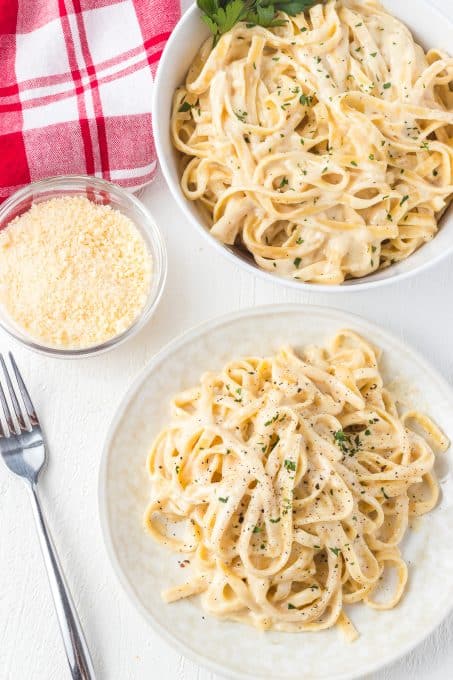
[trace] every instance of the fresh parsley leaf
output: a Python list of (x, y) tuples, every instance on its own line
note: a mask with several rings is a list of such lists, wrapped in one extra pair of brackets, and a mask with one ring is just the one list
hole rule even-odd
[(290, 16), (295, 16), (324, 0), (283, 0), (279, 1), (267, 0), (197, 0), (197, 4), (202, 14), (202, 19), (213, 35), (213, 44), (215, 45), (221, 36), (233, 28), (235, 24), (241, 21), (245, 21), (248, 28), (257, 25), (267, 28), (284, 25), (286, 20), (278, 17), (278, 12), (283, 12)]
[(340, 548), (335, 548), (329, 547), (329, 548), (334, 555), (338, 557), (338, 556), (340, 552)]
[(219, 501), (223, 503), (226, 503), (227, 502), (229, 497), (219, 497)]
[(299, 96), (299, 101), (302, 105), (309, 106), (312, 104), (313, 98), (313, 97), (309, 95), (301, 94), (300, 98)]
[(192, 108), (190, 103), (186, 101), (184, 101), (181, 105), (178, 110), (178, 112), (186, 112), (190, 110)]
[(292, 471), (296, 471), (296, 464), (295, 462), (288, 459), (285, 459), (284, 464), (284, 466), (287, 470)]

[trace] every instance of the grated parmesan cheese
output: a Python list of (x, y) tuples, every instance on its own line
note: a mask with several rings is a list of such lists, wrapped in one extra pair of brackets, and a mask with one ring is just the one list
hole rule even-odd
[(32, 338), (47, 346), (65, 348), (84, 348), (102, 343), (120, 334), (132, 325), (144, 307), (149, 292), (151, 279), (151, 257), (143, 237), (130, 219), (110, 206), (95, 204), (83, 196), (63, 196), (35, 204), (25, 213), (14, 219), (0, 234), (0, 302), (11, 319)]

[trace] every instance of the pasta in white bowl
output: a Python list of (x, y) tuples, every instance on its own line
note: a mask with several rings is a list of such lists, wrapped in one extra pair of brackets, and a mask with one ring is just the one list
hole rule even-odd
[[(308, 14), (291, 17), (285, 26), (269, 29), (238, 24), (213, 47), (209, 38), (194, 61), (185, 84), (176, 91), (171, 116), (171, 135), (183, 161), (180, 165), (182, 188), (176, 189), (175, 165), (162, 145), (160, 105), (163, 69), (170, 66), (165, 60), (158, 78), (156, 97), (156, 142), (163, 170), (174, 193), (199, 206), (196, 211), (186, 207), (194, 221), (203, 222), (213, 236), (243, 258), (252, 256), (260, 269), (300, 287), (306, 282), (328, 284), (327, 290), (346, 280), (361, 287), (389, 279), (417, 267), (446, 247), (430, 248), (420, 257), (412, 257), (409, 266), (397, 266), (437, 233), (439, 219), (452, 196), (451, 145), (452, 104), (449, 86), (453, 77), (453, 60), (442, 50), (422, 51), (407, 28), (373, 1), (333, 0), (325, 5), (315, 5)], [(392, 272), (384, 272), (393, 263)]]
[(453, 80), (453, 58), (433, 49), (425, 55), (407, 28), (373, 0), (330, 0), (294, 17), (285, 16), (285, 25), (271, 29), (239, 23), (219, 40), (214, 49), (209, 38), (190, 68), (186, 84), (176, 92), (172, 120), (172, 136), (175, 147), (185, 155), (187, 163), (182, 176), (182, 188), (188, 199), (197, 201), (211, 225), (211, 232), (226, 244), (243, 244), (261, 267), (304, 281), (339, 284), (347, 277), (360, 277), (405, 258), (436, 234), (438, 216), (443, 212), (453, 192), (453, 93), (449, 87)]
[[(164, 592), (167, 603), (201, 593), (202, 607), (209, 613), (265, 629), (293, 632), (322, 630), (338, 624), (352, 641), (358, 634), (342, 607), (360, 601), (377, 610), (396, 607), (405, 589), (409, 572), (398, 548), (412, 519), (433, 509), (438, 499), (438, 484), (433, 474), (434, 450), (445, 451), (449, 444), (442, 432), (425, 416), (414, 410), (399, 416), (393, 395), (384, 387), (375, 349), (354, 332), (340, 331), (326, 347), (309, 346), (299, 355), (287, 346), (271, 357), (246, 357), (229, 362), (220, 373), (204, 373), (198, 385), (177, 395), (172, 402), (172, 421), (155, 439), (148, 461), (153, 496), (145, 515), (145, 527), (158, 542), (187, 556), (193, 578)], [(375, 596), (387, 567), (396, 568), (396, 583), (384, 599)], [(176, 529), (182, 524), (185, 529), (179, 537)]]

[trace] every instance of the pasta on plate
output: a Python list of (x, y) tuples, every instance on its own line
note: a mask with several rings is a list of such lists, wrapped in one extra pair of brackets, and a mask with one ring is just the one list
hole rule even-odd
[(377, 0), (330, 0), (294, 17), (281, 14), (285, 25), (270, 29), (238, 23), (213, 46), (211, 38), (205, 42), (189, 70), (185, 84), (175, 92), (171, 122), (172, 143), (182, 155), (181, 184), (185, 197), (198, 205), (211, 233), (225, 244), (234, 245), (249, 253), (260, 267), (281, 276), (306, 282), (337, 284), (348, 278), (362, 277), (405, 258), (436, 234), (438, 222), (453, 193), (453, 59), (436, 48), (426, 52), (416, 43), (408, 28), (381, 7)]
[[(339, 624), (351, 640), (357, 632), (344, 611), (344, 605), (360, 602), (377, 609), (395, 608), (405, 589), (408, 571), (399, 549), (411, 517), (422, 515), (436, 506), (439, 490), (433, 471), (435, 449), (445, 451), (449, 442), (425, 415), (411, 410), (400, 417), (392, 394), (384, 387), (376, 350), (356, 333), (345, 330), (333, 337), (326, 347), (307, 346), (300, 355), (287, 346), (271, 357), (249, 357), (229, 362), (221, 372), (203, 374), (200, 384), (177, 395), (172, 402), (172, 420), (154, 440), (147, 463), (151, 484), (151, 499), (145, 514), (145, 526), (155, 540), (177, 552), (186, 553), (192, 576), (187, 582), (169, 589), (163, 596), (169, 602), (200, 593), (203, 608), (210, 614), (267, 629), (282, 631), (320, 630)], [(396, 572), (396, 584), (381, 592), (381, 578), (393, 568)]]

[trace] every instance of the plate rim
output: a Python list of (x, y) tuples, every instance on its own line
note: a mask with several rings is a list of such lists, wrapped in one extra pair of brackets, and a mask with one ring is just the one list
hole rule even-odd
[[(304, 303), (278, 303), (242, 308), (210, 319), (190, 327), (162, 346), (145, 364), (123, 395), (108, 426), (102, 451), (98, 475), (98, 507), (102, 536), (111, 567), (118, 582), (132, 604), (152, 630), (171, 647), (182, 655), (221, 677), (233, 680), (261, 680), (264, 676), (228, 669), (201, 655), (175, 637), (147, 610), (138, 597), (121, 566), (114, 547), (108, 518), (107, 483), (107, 467), (110, 449), (120, 423), (131, 401), (152, 372), (163, 360), (186, 344), (210, 331), (238, 320), (246, 316), (251, 317), (274, 313), (298, 312), (304, 314), (322, 314), (340, 318), (342, 324), (355, 324), (360, 327), (368, 327), (368, 333), (373, 339), (373, 332), (378, 332), (386, 341), (396, 346), (399, 351), (410, 354), (422, 371), (428, 373), (444, 393), (453, 407), (453, 388), (436, 368), (408, 343), (403, 341), (377, 324), (360, 315), (334, 307)], [(329, 676), (329, 680), (356, 680), (368, 674), (381, 670), (405, 656), (429, 637), (441, 624), (453, 610), (453, 598), (444, 607), (436, 612), (434, 623), (400, 649), (383, 660), (379, 659), (352, 673), (342, 672)], [(281, 676), (273, 676), (273, 680), (287, 680)]]

